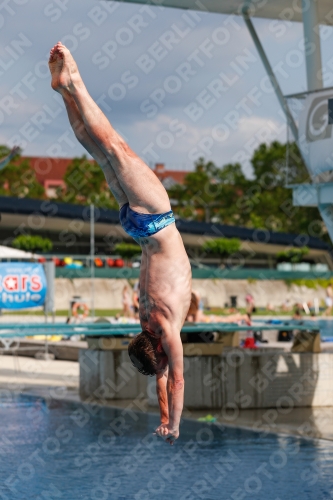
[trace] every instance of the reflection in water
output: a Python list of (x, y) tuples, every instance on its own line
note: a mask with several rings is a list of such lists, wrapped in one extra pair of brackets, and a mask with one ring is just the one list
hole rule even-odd
[(127, 500), (167, 499), (176, 500), (219, 500), (241, 498), (254, 498), (258, 500), (299, 498), (320, 500), (330, 498), (333, 491), (333, 445), (326, 441), (313, 441), (290, 437), (281, 437), (237, 429), (224, 428), (188, 421), (182, 422), (180, 438), (173, 448), (151, 435), (158, 422), (157, 416), (135, 413), (131, 410), (127, 411), (58, 402), (46, 402), (39, 398), (19, 397), (11, 398), (7, 395), (0, 407), (0, 421), (3, 431), (1, 443), (0, 498), (6, 500), (39, 499), (94, 500), (98, 499)]

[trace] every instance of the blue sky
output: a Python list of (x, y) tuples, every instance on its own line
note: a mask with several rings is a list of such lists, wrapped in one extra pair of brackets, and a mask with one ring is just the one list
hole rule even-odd
[[(0, 142), (6, 144), (21, 143), (25, 155), (70, 157), (81, 155), (84, 151), (72, 134), (65, 111), (57, 95), (52, 91), (46, 63), (50, 49), (59, 39), (72, 51), (87, 87), (93, 98), (99, 102), (106, 115), (135, 151), (151, 165), (159, 161), (174, 169), (191, 169), (196, 158), (202, 156), (221, 165), (239, 160), (248, 176), (252, 174), (249, 159), (253, 150), (260, 142), (286, 139), (285, 121), (275, 96), (267, 82), (264, 69), (242, 19), (228, 16), (112, 2), (61, 0), (7, 0), (0, 10), (1, 43), (0, 48)], [(306, 87), (301, 24), (255, 19), (254, 23), (272, 65), (277, 67), (278, 78), (284, 94), (304, 91)], [(327, 68), (326, 85), (332, 85), (330, 64), (333, 29), (326, 27), (323, 36), (323, 65)]]

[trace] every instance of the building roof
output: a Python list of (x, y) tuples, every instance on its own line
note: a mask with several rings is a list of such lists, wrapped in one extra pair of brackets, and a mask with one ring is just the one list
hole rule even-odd
[[(30, 161), (31, 166), (36, 174), (37, 181), (43, 185), (50, 181), (56, 181), (58, 182), (63, 180), (67, 169), (73, 160), (73, 158), (60, 158), (38, 157), (26, 157), (22, 156), (21, 159)], [(186, 171), (174, 170), (165, 170), (164, 164), (157, 164), (155, 167), (154, 172), (165, 187), (167, 188), (171, 187), (175, 184), (182, 184), (186, 175), (190, 172)], [(92, 162), (94, 160), (87, 160)]]
[[(265, 229), (256, 229), (212, 223), (201, 222), (178, 219), (176, 222), (177, 227), (181, 234), (190, 234), (199, 237), (211, 238), (215, 237), (238, 238), (243, 241), (248, 241), (270, 245), (293, 246), (307, 246), (312, 249), (327, 250), (331, 248), (328, 244), (317, 238), (311, 237), (301, 237), (295, 234), (283, 233), (269, 231)], [(51, 200), (37, 200), (25, 198), (17, 199), (19, 198), (0, 196), (0, 214), (31, 215), (39, 215), (45, 218), (49, 223), (50, 230), (52, 226), (52, 219), (60, 221), (58, 219), (82, 220), (88, 225), (87, 229), (89, 232), (89, 207), (84, 205), (75, 205), (63, 203), (58, 203)], [(97, 225), (119, 226), (119, 216), (118, 211), (100, 208), (95, 210), (95, 218)]]
[(181, 183), (185, 180), (185, 176), (189, 174), (189, 171), (166, 170), (162, 172), (157, 172), (154, 170), (155, 173), (160, 180), (163, 180), (169, 177), (172, 177), (177, 183)]
[(58, 181), (62, 181), (65, 175), (67, 169), (70, 164), (73, 160), (73, 158), (60, 158), (38, 157), (28, 157), (22, 156), (21, 159), (30, 161), (31, 166), (36, 174), (37, 181), (43, 185), (44, 185), (45, 181), (55, 180)]
[(162, 172), (157, 172), (155, 169), (154, 172), (165, 188), (168, 189), (172, 187), (173, 185), (178, 184), (183, 184), (184, 182), (185, 176), (190, 172), (186, 171), (181, 171), (165, 170)]

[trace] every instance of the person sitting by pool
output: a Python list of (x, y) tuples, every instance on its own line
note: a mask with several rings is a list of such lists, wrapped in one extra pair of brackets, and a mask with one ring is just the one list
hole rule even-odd
[(153, 172), (130, 148), (113, 128), (101, 110), (90, 96), (83, 82), (73, 57), (64, 45), (59, 42), (51, 49), (49, 63), (52, 80), (51, 85), (53, 89), (60, 93), (64, 101), (70, 123), (78, 140), (99, 164), (103, 170), (109, 186), (120, 206), (120, 222), (125, 231), (142, 246), (142, 258), (140, 270), (140, 286), (139, 313), (142, 330), (129, 345), (128, 350), (131, 361), (140, 372), (146, 375), (156, 375), (157, 392), (161, 416), (161, 424), (155, 432), (171, 444), (178, 438), (184, 395), (183, 362), (183, 351), (180, 334), (190, 304), (191, 292), (191, 267), (180, 235), (177, 229), (166, 190)]
[(244, 324), (251, 326), (251, 313), (242, 314), (237, 312), (225, 316), (219, 315), (205, 315), (203, 311), (200, 308), (200, 297), (198, 293), (192, 291), (191, 296), (191, 300), (189, 310), (186, 317), (186, 322), (207, 323), (234, 323), (239, 325)]
[(122, 292), (122, 302), (123, 308), (122, 313), (124, 317), (130, 317), (132, 316), (131, 305), (131, 300), (129, 288), (130, 288), (127, 284), (125, 285), (124, 286)]
[(292, 319), (299, 320), (301, 320), (302, 319), (301, 310), (299, 307), (296, 307), (294, 311), (294, 313), (292, 317)]
[(245, 298), (246, 306), (246, 312), (250, 314), (251, 314), (254, 312), (256, 312), (255, 301), (254, 297), (249, 293), (247, 293)]
[(17, 155), (20, 154), (21, 151), (19, 147), (18, 146), (14, 146), (8, 155), (0, 160), (0, 170), (1, 170), (6, 167), (11, 160)]
[(326, 289), (326, 295), (325, 299), (326, 309), (324, 313), (327, 316), (331, 316), (333, 307), (333, 288), (331, 283), (329, 283)]
[(198, 293), (192, 291), (191, 296), (190, 306), (186, 317), (186, 321), (189, 322), (202, 322), (203, 320), (202, 316), (203, 316), (202, 312), (199, 307), (200, 302), (200, 298)]
[(136, 283), (133, 289), (132, 298), (132, 306), (133, 312), (135, 319), (139, 319), (139, 300), (140, 286), (139, 282), (137, 283)]

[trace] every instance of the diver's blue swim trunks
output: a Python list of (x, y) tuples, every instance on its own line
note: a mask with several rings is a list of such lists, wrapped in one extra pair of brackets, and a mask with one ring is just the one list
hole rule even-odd
[(175, 219), (172, 211), (161, 214), (144, 214), (133, 211), (129, 206), (129, 203), (127, 203), (121, 207), (119, 215), (121, 225), (126, 232), (135, 239), (138, 238), (152, 236), (169, 225), (175, 222)]

